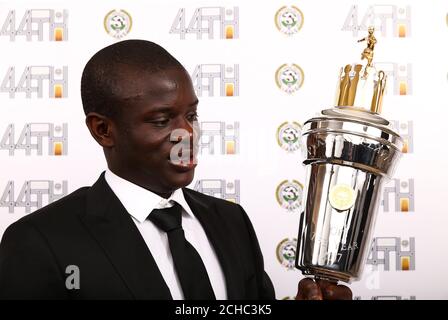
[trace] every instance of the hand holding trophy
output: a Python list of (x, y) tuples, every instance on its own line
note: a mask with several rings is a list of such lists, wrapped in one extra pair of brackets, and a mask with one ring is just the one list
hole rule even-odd
[(301, 216), (299, 229), (296, 260), (296, 266), (302, 273), (314, 277), (303, 279), (299, 284), (299, 290), (296, 299), (351, 299), (351, 291), (346, 286), (338, 285), (338, 280), (348, 283), (359, 280), (368, 255), (384, 180), (390, 179), (402, 153), (403, 140), (391, 127), (391, 123), (380, 116), (386, 81), (385, 73), (376, 69), (372, 63), (374, 46), (377, 42), (373, 34), (373, 28), (369, 28), (369, 35), (364, 39), (367, 43), (367, 47), (362, 54), (362, 59), (367, 59), (367, 64), (347, 65), (341, 69), (334, 108), (322, 110), (320, 115), (305, 122), (302, 135), (307, 151), (304, 163), (307, 173), (304, 197), (304, 211)]

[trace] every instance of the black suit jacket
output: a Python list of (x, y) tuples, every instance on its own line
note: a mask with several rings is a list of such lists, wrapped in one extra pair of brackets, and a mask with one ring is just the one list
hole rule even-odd
[[(4, 234), (0, 246), (0, 298), (5, 299), (172, 299), (170, 292), (146, 244), (132, 219), (105, 180), (104, 172), (92, 187), (84, 187), (10, 225)], [(229, 299), (274, 299), (274, 290), (271, 282), (264, 270), (262, 254), (252, 224), (241, 206), (230, 202), (208, 196), (185, 188), (183, 192), (186, 200), (203, 227), (216, 252), (224, 273)], [(66, 289), (66, 279), (74, 272), (66, 269), (70, 265), (78, 266), (80, 273), (80, 289)]]

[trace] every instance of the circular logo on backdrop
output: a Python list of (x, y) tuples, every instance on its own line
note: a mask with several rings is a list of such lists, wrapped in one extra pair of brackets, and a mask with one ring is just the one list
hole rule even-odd
[(297, 239), (290, 239), (286, 238), (281, 241), (278, 245), (276, 249), (276, 255), (279, 262), (285, 267), (289, 270), (293, 270), (295, 267), (296, 253), (297, 243)]
[(291, 94), (295, 92), (300, 89), (303, 84), (304, 78), (304, 74), (302, 69), (298, 65), (294, 64), (284, 64), (278, 68), (275, 75), (276, 82), (278, 87), (286, 93)]
[(277, 28), (283, 33), (287, 35), (292, 35), (297, 33), (302, 27), (304, 19), (303, 13), (295, 6), (286, 7), (288, 6), (283, 6), (276, 12), (275, 17), (275, 23)]
[(339, 211), (344, 211), (350, 209), (354, 205), (356, 198), (356, 194), (352, 187), (348, 185), (344, 184), (338, 184), (331, 187), (329, 194), (329, 202), (333, 208)]
[(284, 122), (278, 127), (277, 132), (277, 141), (280, 147), (288, 152), (293, 152), (298, 150), (302, 147), (301, 136), (301, 131), (302, 127), (299, 123), (295, 122)]
[(127, 35), (130, 31), (132, 27), (132, 19), (129, 13), (124, 10), (112, 10), (104, 17), (104, 27), (107, 33), (116, 39), (120, 39)]
[(284, 179), (279, 185), (276, 190), (276, 198), (279, 204), (289, 212), (294, 212), (300, 210), (303, 197), (303, 185), (299, 182), (295, 180), (289, 181)]

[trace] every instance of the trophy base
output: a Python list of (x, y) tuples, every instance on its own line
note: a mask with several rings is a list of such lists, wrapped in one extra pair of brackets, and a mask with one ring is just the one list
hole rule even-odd
[(315, 267), (310, 267), (302, 268), (304, 267), (300, 268), (300, 269), (304, 275), (313, 275), (316, 280), (318, 279), (327, 280), (332, 282), (336, 282), (340, 281), (348, 283), (352, 282), (353, 278), (351, 275), (344, 273), (331, 270), (323, 268)]

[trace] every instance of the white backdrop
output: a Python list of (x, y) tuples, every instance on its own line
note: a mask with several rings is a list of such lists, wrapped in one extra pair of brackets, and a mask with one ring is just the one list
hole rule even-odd
[[(298, 134), (302, 123), (322, 109), (332, 107), (339, 68), (358, 60), (365, 45), (355, 42), (367, 35), (366, 27), (372, 23), (377, 27), (374, 63), (389, 74), (387, 93), (383, 107), (384, 118), (396, 121), (399, 132), (407, 138), (408, 146), (393, 180), (386, 187), (375, 230), (377, 263), (370, 259), (362, 280), (351, 285), (355, 297), (363, 299), (448, 299), (446, 231), (448, 213), (445, 207), (447, 173), (444, 166), (446, 162), (445, 132), (447, 111), (448, 35), (448, 1), (346, 1), (290, 1), (242, 2), (222, 0), (204, 1), (53, 1), (0, 1), (0, 236), (12, 222), (67, 193), (94, 182), (105, 167), (104, 155), (85, 128), (79, 89), (81, 73), (86, 62), (99, 49), (122, 39), (147, 39), (163, 46), (181, 61), (193, 77), (199, 96), (199, 117), (204, 133), (200, 161), (192, 188), (241, 203), (250, 216), (258, 235), (267, 270), (274, 283), (278, 299), (294, 297), (301, 273), (290, 267), (282, 249), (296, 238), (300, 208), (300, 183), (304, 182), (303, 149), (299, 143), (281, 147), (283, 129), (289, 123)], [(278, 86), (276, 75), (283, 64), (294, 65), (298, 81), (296, 87)], [(282, 197), (286, 185), (292, 186), (299, 197), (288, 210)]]

